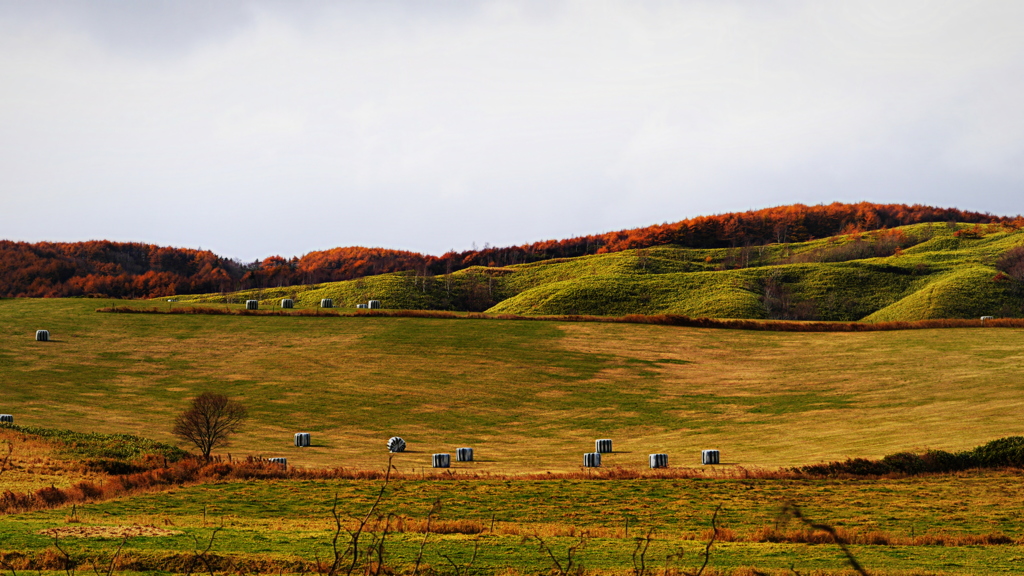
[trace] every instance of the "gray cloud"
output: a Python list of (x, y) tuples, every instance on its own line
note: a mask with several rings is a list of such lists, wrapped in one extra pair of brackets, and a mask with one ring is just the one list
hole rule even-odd
[(206, 247), (246, 259), (357, 243), (436, 252), (482, 243), (507, 244), (670, 221), (690, 216), (788, 203), (868, 200), (930, 203), (1005, 213), (1021, 213), (1020, 186), (1024, 179), (1024, 114), (1019, 105), (1024, 79), (1024, 41), (1018, 33), (1024, 5), (1014, 2), (906, 2), (588, 2), (118, 3), (0, 3), (0, 194), (7, 208), (0, 215), (0, 236), (25, 240), (108, 238)]

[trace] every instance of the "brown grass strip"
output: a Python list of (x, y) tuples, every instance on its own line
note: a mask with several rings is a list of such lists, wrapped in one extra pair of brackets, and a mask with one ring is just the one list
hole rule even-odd
[(716, 329), (792, 332), (863, 332), (955, 328), (1024, 328), (1024, 318), (1004, 318), (987, 320), (973, 319), (938, 319), (873, 323), (855, 322), (788, 321), (772, 320), (695, 318), (673, 314), (651, 315), (635, 314), (620, 316), (567, 315), (546, 315), (528, 316), (509, 314), (463, 313), (429, 310), (371, 310), (344, 312), (324, 310), (251, 310), (220, 308), (205, 306), (181, 306), (173, 308), (137, 308), (126, 306), (98, 308), (97, 312), (114, 313), (261, 316), (346, 317), (432, 318), (460, 320), (506, 320), (529, 321), (587, 322), (641, 324)]

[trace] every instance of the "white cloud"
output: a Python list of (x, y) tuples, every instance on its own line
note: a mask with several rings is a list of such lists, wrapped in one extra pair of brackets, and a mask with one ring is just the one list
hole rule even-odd
[(0, 213), (2, 235), (26, 240), (112, 238), (206, 247), (249, 259), (273, 253), (297, 254), (337, 245), (380, 245), (434, 252), (479, 243), (504, 244), (636, 226), (695, 215), (800, 201), (858, 200), (927, 202), (1001, 212), (1020, 212), (1024, 116), (1020, 109), (1024, 41), (1016, 31), (1024, 6), (1014, 2), (566, 2), (555, 3), (479, 2), (427, 6), (413, 2), (291, 3), (170, 3), (122, 14), (121, 4), (65, 3), (34, 11), (19, 3), (0, 6), (0, 194), (8, 209)]

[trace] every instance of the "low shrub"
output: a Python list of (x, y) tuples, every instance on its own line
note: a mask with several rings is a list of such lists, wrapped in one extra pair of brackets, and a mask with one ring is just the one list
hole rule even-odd
[(905, 452), (888, 455), (879, 460), (872, 460), (860, 458), (799, 467), (791, 469), (797, 473), (820, 476), (863, 476), (912, 475), (928, 473), (946, 473), (985, 468), (1024, 468), (1024, 436), (1015, 436), (995, 440), (970, 450), (953, 453), (939, 450), (930, 450), (920, 454)]
[(135, 461), (142, 467), (152, 467), (163, 460), (174, 462), (188, 456), (187, 452), (175, 446), (128, 434), (109, 434), (76, 432), (69, 430), (26, 426), (4, 423), (0, 427), (25, 434), (39, 437), (57, 446), (62, 454), (84, 460), (87, 466), (98, 471), (105, 471), (104, 467), (115, 467), (121, 465), (111, 462), (115, 460), (125, 463)]

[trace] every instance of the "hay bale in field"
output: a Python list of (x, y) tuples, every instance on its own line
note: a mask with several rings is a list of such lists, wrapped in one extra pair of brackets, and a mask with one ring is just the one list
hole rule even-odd
[(435, 468), (446, 468), (450, 467), (450, 454), (446, 453), (441, 453), (437, 454), (432, 454), (432, 466)]
[(294, 308), (294, 301), (291, 299), (282, 299), (280, 302), (280, 307), (283, 309), (290, 309)]
[(406, 442), (400, 437), (391, 437), (387, 443), (388, 450), (393, 453), (404, 452), (406, 448)]
[(320, 307), (323, 308), (333, 308), (334, 306), (333, 299), (329, 298), (325, 298), (320, 300)]
[(0, 414), (0, 423), (6, 423), (13, 424), (14, 420), (13, 415), (9, 414)]
[(992, 320), (995, 318), (992, 316), (983, 316), (979, 319), (983, 322), (984, 322), (988, 320)]
[(257, 300), (246, 300), (245, 304), (246, 310), (258, 310), (259, 305), (259, 301)]
[(457, 448), (457, 461), (462, 462), (469, 462), (474, 460), (472, 448), (465, 447), (463, 448)]
[(600, 453), (609, 453), (613, 452), (611, 439), (599, 439), (595, 441), (595, 452)]
[(35, 337), (36, 341), (47, 342), (50, 338), (50, 334), (48, 330), (37, 330)]
[(702, 464), (707, 465), (716, 465), (720, 463), (720, 455), (719, 450), (710, 449), (706, 450), (702, 450)]
[(601, 467), (601, 453), (594, 453), (585, 453), (583, 467)]
[(366, 306), (370, 309), (377, 309), (381, 308), (381, 302), (378, 300), (369, 300)]
[(668, 468), (668, 454), (649, 454), (649, 464), (651, 469), (662, 468)]
[(310, 433), (296, 433), (294, 436), (295, 447), (307, 447), (311, 445), (311, 438)]
[(287, 458), (281, 457), (272, 457), (267, 460), (271, 463), (280, 464), (283, 469), (287, 469)]
[(361, 303), (360, 303), (356, 305), (357, 309), (365, 309), (367, 308), (367, 304)]

